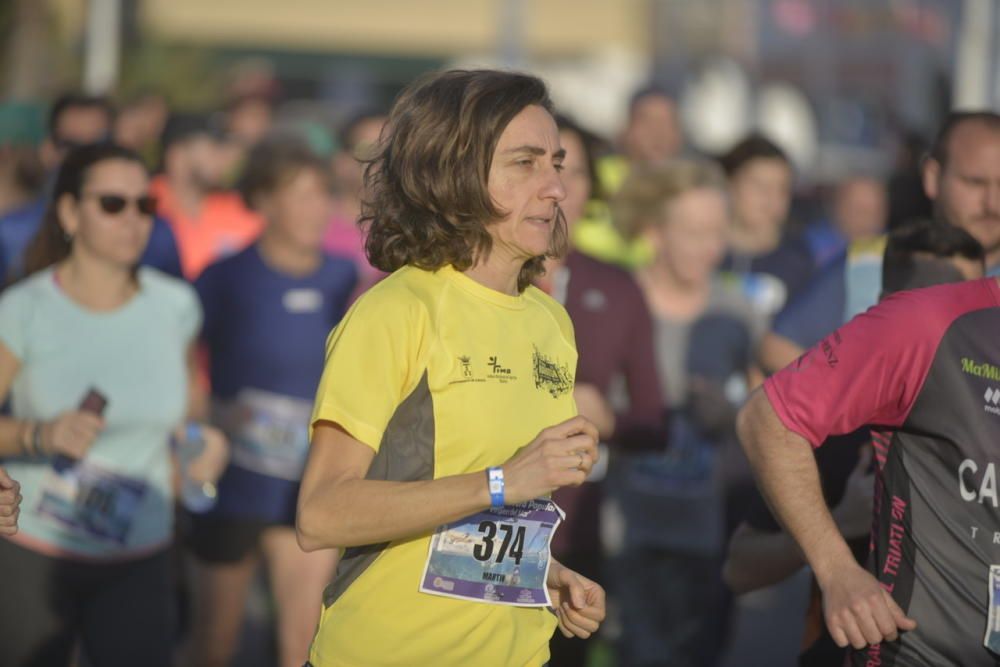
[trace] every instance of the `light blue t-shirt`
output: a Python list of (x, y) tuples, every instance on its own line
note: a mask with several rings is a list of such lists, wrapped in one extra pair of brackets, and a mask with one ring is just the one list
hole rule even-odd
[(18, 282), (0, 295), (0, 340), (22, 363), (10, 389), (12, 415), (21, 419), (50, 420), (65, 411), (77, 409), (91, 387), (106, 396), (105, 427), (83, 460), (61, 476), (51, 463), (15, 458), (3, 462), (11, 476), (20, 482), (23, 498), (18, 528), (24, 536), (66, 552), (88, 557), (115, 558), (143, 553), (169, 541), (172, 532), (173, 498), (168, 434), (184, 418), (187, 401), (187, 350), (202, 321), (197, 295), (189, 285), (148, 267), (138, 269), (139, 291), (128, 303), (111, 312), (90, 312), (69, 298), (56, 283), (52, 268)]
[[(845, 273), (846, 301), (843, 321), (846, 322), (878, 303), (882, 285), (882, 269), (886, 237), (882, 236), (875, 240), (855, 244), (849, 251)], [(986, 268), (986, 277), (1000, 277), (1000, 264)]]

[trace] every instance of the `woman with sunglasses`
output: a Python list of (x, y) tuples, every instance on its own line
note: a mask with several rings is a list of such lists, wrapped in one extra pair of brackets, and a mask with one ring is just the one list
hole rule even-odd
[[(5, 665), (69, 665), (77, 641), (94, 667), (170, 665), (172, 649), (170, 564), (168, 553), (172, 534), (173, 498), (170, 435), (186, 417), (190, 345), (202, 318), (194, 290), (184, 283), (137, 264), (148, 241), (155, 203), (148, 194), (149, 177), (139, 157), (127, 149), (105, 143), (71, 150), (59, 172), (46, 215), (26, 257), (27, 276), (0, 296), (0, 397), (11, 396), (11, 416), (0, 417), (0, 456), (12, 477), (20, 481), (22, 498), (18, 534), (0, 540), (0, 571), (9, 572), (0, 601), (0, 639)], [(226, 444), (219, 434), (207, 430), (206, 447), (184, 472), (202, 483), (214, 481), (226, 463)]]
[(314, 393), (323, 368), (326, 337), (343, 315), (357, 282), (357, 269), (350, 259), (327, 256), (321, 248), (331, 209), (327, 165), (304, 144), (292, 138), (275, 137), (250, 151), (240, 188), (247, 205), (265, 219), (264, 233), (248, 248), (207, 268), (195, 283), (206, 316), (201, 336), (208, 350), (213, 422), (225, 431), (233, 445), (232, 462), (219, 483), (219, 502), (213, 512), (192, 517), (192, 548), (199, 561), (198, 586), (199, 600), (194, 632), (198, 667), (223, 667), (231, 663), (242, 625), (247, 594), (259, 562), (265, 562), (276, 605), (279, 666), (299, 667), (305, 662), (321, 604), (320, 591), (332, 578), (338, 552), (329, 549), (306, 554), (298, 545), (294, 528), (299, 485), (309, 446), (308, 427)]

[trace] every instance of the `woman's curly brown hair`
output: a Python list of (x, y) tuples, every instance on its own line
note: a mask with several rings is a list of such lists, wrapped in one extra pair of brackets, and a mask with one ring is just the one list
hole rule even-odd
[[(527, 106), (538, 105), (552, 113), (552, 105), (543, 81), (529, 75), (491, 70), (453, 70), (424, 76), (403, 91), (392, 108), (376, 153), (365, 168), (365, 193), (360, 221), (367, 231), (366, 253), (372, 265), (388, 273), (407, 265), (433, 271), (450, 264), (462, 272), (492, 251), (492, 240), (487, 227), (507, 214), (493, 203), (488, 190), (489, 171), (498, 140), (510, 121)], [(523, 291), (534, 278), (544, 273), (544, 257), (535, 257), (524, 263), (518, 278), (518, 291)], [(565, 252), (567, 237), (564, 217), (558, 210), (548, 256), (556, 257)]]

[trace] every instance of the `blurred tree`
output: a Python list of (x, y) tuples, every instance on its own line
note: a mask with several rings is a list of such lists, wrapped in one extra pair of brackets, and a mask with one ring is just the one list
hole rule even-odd
[(49, 95), (56, 83), (53, 66), (57, 58), (52, 47), (54, 41), (53, 18), (49, 0), (10, 0), (0, 3), (0, 41), (3, 45), (2, 57), (3, 61), (2, 97), (26, 100), (43, 98)]
[(203, 111), (217, 108), (223, 103), (224, 83), (223, 67), (209, 49), (197, 45), (165, 43), (148, 34), (127, 44), (122, 61), (122, 71), (119, 79), (118, 96), (128, 98), (139, 92), (153, 90), (164, 94), (174, 109)]

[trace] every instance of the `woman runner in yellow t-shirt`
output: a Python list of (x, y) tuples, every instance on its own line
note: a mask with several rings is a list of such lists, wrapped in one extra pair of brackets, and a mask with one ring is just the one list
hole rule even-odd
[(597, 458), (597, 428), (577, 414), (572, 394), (576, 355), (571, 322), (560, 305), (529, 284), (541, 272), (544, 258), (565, 250), (565, 224), (558, 205), (565, 195), (559, 173), (564, 155), (544, 84), (534, 77), (497, 71), (451, 71), (426, 77), (409, 87), (396, 102), (366, 180), (367, 253), (373, 265), (393, 274), (363, 295), (331, 335), (313, 417), (312, 445), (300, 492), (297, 522), (298, 538), (304, 549), (346, 548), (335, 582), (328, 590), (309, 660), (316, 667), (335, 665), (543, 665), (548, 658), (547, 643), (557, 624), (566, 636), (590, 637), (605, 616), (603, 588), (549, 558), (548, 546), (559, 512), (547, 497), (557, 488), (582, 484)]

